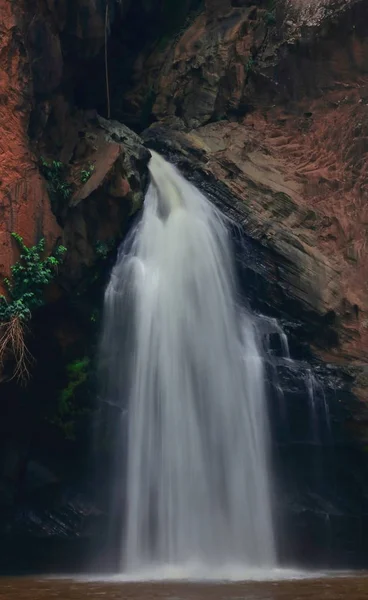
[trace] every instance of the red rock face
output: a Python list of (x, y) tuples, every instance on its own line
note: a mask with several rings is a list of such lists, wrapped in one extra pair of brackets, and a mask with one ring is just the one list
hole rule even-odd
[[(43, 236), (49, 252), (59, 239), (69, 246), (68, 258), (71, 276), (75, 279), (82, 266), (91, 266), (95, 257), (93, 247), (94, 243), (121, 234), (124, 218), (138, 208), (143, 198), (144, 183), (134, 165), (140, 163), (143, 171), (148, 158), (140, 162), (139, 140), (135, 140), (134, 133), (119, 129), (114, 132), (117, 141), (113, 141), (104, 124), (97, 122), (95, 111), (85, 113), (74, 106), (73, 78), (80, 78), (78, 60), (93, 57), (100, 51), (105, 42), (106, 11), (93, 0), (60, 1), (48, 0), (20, 1), (0, 0), (0, 217), (0, 292), (3, 277), (9, 276), (11, 266), (18, 258), (18, 248), (11, 235), (13, 231), (20, 235), (28, 246), (35, 244)], [(66, 165), (63, 177), (73, 192), (72, 198), (62, 200), (63, 206), (53, 210), (46, 182), (40, 172), (40, 156), (49, 161), (55, 159)], [(92, 165), (91, 178), (82, 184), (81, 173)], [(96, 205), (104, 213), (96, 226)], [(62, 48), (62, 34), (66, 36), (71, 47)], [(119, 3), (119, 10), (124, 11), (129, 3)], [(94, 201), (78, 206), (94, 194)], [(89, 232), (88, 218), (94, 222)], [(74, 223), (78, 231), (72, 231)]]
[(0, 11), (1, 34), (0, 39), (0, 137), (1, 141), (0, 162), (0, 211), (1, 219), (0, 242), (0, 276), (9, 275), (10, 266), (16, 261), (17, 249), (12, 241), (11, 232), (19, 233), (28, 245), (34, 244), (41, 236), (45, 236), (49, 249), (60, 234), (60, 230), (52, 213), (45, 184), (39, 173), (35, 158), (29, 147), (28, 130), (29, 119), (32, 106), (32, 85), (23, 38), (21, 15), (16, 12), (14, 3), (10, 0), (0, 0)]
[[(200, 151), (207, 171), (212, 173), (243, 201), (249, 231), (283, 256), (286, 264), (291, 261), (293, 268), (286, 281), (293, 295), (322, 315), (334, 313), (340, 342), (329, 357), (336, 361), (365, 363), (368, 358), (368, 321), (367, 200), (368, 78), (367, 5), (362, 0), (290, 2), (276, 4), (276, 24), (269, 25), (270, 17), (266, 10), (253, 7), (235, 9), (218, 19), (208, 23), (202, 14), (165, 55), (161, 71), (157, 69), (158, 55), (150, 58), (143, 72), (148, 80), (153, 74), (151, 65), (156, 63), (155, 80), (156, 100), (152, 110), (157, 120), (186, 131), (184, 143)], [(141, 92), (136, 88), (135, 102)]]
[[(266, 109), (264, 102), (267, 96), (261, 96), (261, 105), (245, 120), (254, 130), (259, 141), (271, 156), (276, 156), (283, 161), (288, 177), (301, 186), (300, 204), (313, 210), (316, 215), (313, 246), (318, 248), (335, 270), (339, 287), (335, 295), (333, 311), (339, 316), (341, 346), (335, 350), (336, 358), (365, 362), (368, 357), (368, 307), (367, 296), (368, 265), (366, 247), (368, 176), (367, 164), (368, 72), (368, 44), (362, 23), (366, 22), (367, 8), (362, 2), (316, 2), (309, 2), (309, 15), (323, 14), (326, 19), (319, 28), (313, 18), (313, 34), (306, 51), (299, 51), (297, 56), (280, 52), (278, 65), (274, 69), (272, 77), (284, 85), (280, 102), (276, 100), (276, 106)], [(331, 26), (327, 10), (335, 8), (337, 14), (345, 7), (345, 15)], [(327, 11), (322, 12), (322, 3)], [(320, 285), (328, 286), (326, 281)]]
[[(351, 358), (364, 361), (368, 358), (367, 301), (368, 262), (367, 257), (367, 225), (368, 221), (367, 202), (367, 165), (366, 124), (368, 113), (367, 107), (355, 93), (343, 91), (330, 93), (321, 100), (316, 100), (305, 106), (307, 116), (296, 119), (292, 117), (287, 118), (278, 110), (269, 113), (267, 117), (254, 115), (253, 126), (259, 140), (264, 144), (271, 156), (277, 156), (283, 160), (286, 175), (300, 185), (301, 193), (298, 199), (301, 205), (314, 211), (316, 215), (313, 245), (320, 250), (334, 269), (339, 285), (334, 302), (330, 301), (330, 305), (340, 317), (346, 332), (345, 340), (339, 351)], [(336, 106), (334, 111), (329, 106)]]

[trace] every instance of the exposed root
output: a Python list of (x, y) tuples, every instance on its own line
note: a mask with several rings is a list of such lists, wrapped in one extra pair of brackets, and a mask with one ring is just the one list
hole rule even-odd
[(13, 317), (11, 320), (0, 325), (0, 368), (2, 369), (5, 361), (8, 356), (12, 356), (15, 361), (15, 366), (13, 374), (10, 380), (15, 379), (22, 383), (26, 383), (30, 377), (30, 368), (33, 361), (34, 360), (25, 343), (25, 327), (19, 317)]

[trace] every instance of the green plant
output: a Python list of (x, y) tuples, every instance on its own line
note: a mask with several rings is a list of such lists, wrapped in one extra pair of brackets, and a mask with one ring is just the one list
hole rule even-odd
[(67, 439), (71, 440), (75, 440), (75, 426), (77, 418), (86, 414), (90, 411), (86, 408), (76, 406), (75, 397), (81, 386), (87, 382), (89, 373), (90, 360), (87, 356), (72, 362), (66, 368), (68, 383), (66, 387), (61, 391), (57, 409), (57, 413), (50, 421), (55, 425), (60, 428)]
[(255, 61), (253, 57), (254, 56), (249, 56), (248, 60), (245, 66), (245, 69), (247, 73), (249, 73), (253, 71), (255, 65)]
[(55, 198), (65, 201), (69, 199), (72, 193), (72, 186), (66, 180), (66, 165), (59, 161), (54, 160), (49, 162), (43, 157), (41, 157), (41, 170), (48, 183), (48, 187), (51, 194)]
[(91, 324), (92, 323), (97, 323), (99, 319), (99, 313), (98, 309), (94, 309), (91, 314), (90, 317)]
[(267, 12), (264, 17), (264, 22), (265, 20), (266, 25), (271, 26), (276, 24), (276, 16), (274, 12)]
[(25, 343), (25, 325), (31, 318), (33, 311), (44, 304), (44, 289), (53, 279), (59, 265), (62, 261), (66, 248), (60, 244), (51, 256), (43, 257), (45, 250), (45, 240), (41, 239), (36, 245), (29, 247), (25, 245), (21, 236), (12, 232), (12, 237), (16, 240), (20, 249), (20, 258), (11, 268), (11, 278), (5, 278), (4, 283), (7, 290), (7, 296), (0, 295), (0, 367), (3, 363), (6, 355), (10, 353), (14, 356), (16, 365), (13, 377), (20, 379), (27, 379), (29, 375), (29, 365), (31, 357)]
[(267, 4), (267, 11), (264, 16), (264, 20), (267, 26), (276, 25), (276, 1), (274, 0), (269, 0)]
[(89, 180), (93, 173), (95, 169), (95, 167), (94, 165), (90, 163), (86, 169), (82, 169), (80, 176), (81, 181), (83, 184), (87, 182)]
[(95, 251), (97, 256), (102, 259), (106, 259), (109, 254), (113, 249), (115, 245), (115, 243), (114, 239), (109, 239), (103, 242), (101, 241), (97, 241), (95, 245)]

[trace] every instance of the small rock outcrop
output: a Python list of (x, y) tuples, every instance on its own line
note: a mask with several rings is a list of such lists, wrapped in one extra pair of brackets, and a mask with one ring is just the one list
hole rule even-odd
[[(91, 0), (80, 0), (73, 2), (36, 1), (31, 3), (4, 0), (0, 3), (1, 41), (1, 127), (2, 151), (0, 155), (1, 180), (0, 185), (2, 224), (0, 235), (0, 276), (7, 276), (18, 255), (10, 233), (15, 232), (23, 238), (26, 245), (31, 246), (42, 236), (46, 239), (48, 251), (59, 240), (70, 241), (70, 230), (76, 227), (75, 236), (83, 236), (80, 219), (75, 215), (83, 209), (76, 207), (102, 186), (109, 188), (104, 209), (107, 220), (114, 224), (115, 229), (121, 229), (123, 220), (141, 205), (145, 186), (146, 166), (149, 154), (143, 149), (134, 133), (120, 125), (104, 123), (94, 111), (84, 111), (75, 106), (76, 77), (85, 59), (98, 56), (108, 38), (111, 24), (118, 15), (123, 16), (128, 8), (128, 2), (108, 4), (107, 15), (104, 8)], [(62, 163), (64, 183), (70, 193), (64, 199), (50, 198), (50, 188), (42, 170), (42, 161)], [(88, 182), (81, 186), (81, 172), (90, 168), (94, 169)], [(100, 222), (100, 232), (95, 232), (97, 236), (102, 235), (103, 224)], [(83, 206), (84, 219), (89, 219)], [(114, 202), (120, 209), (111, 208)], [(108, 206), (113, 212), (109, 218)], [(79, 253), (82, 247), (79, 241)]]

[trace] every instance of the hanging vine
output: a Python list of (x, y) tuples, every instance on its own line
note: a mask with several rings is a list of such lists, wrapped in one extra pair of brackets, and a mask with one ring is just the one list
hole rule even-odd
[(107, 106), (107, 118), (110, 119), (111, 110), (110, 107), (110, 89), (109, 84), (108, 61), (108, 41), (109, 19), (109, 0), (106, 0), (105, 19), (105, 74), (106, 84)]

